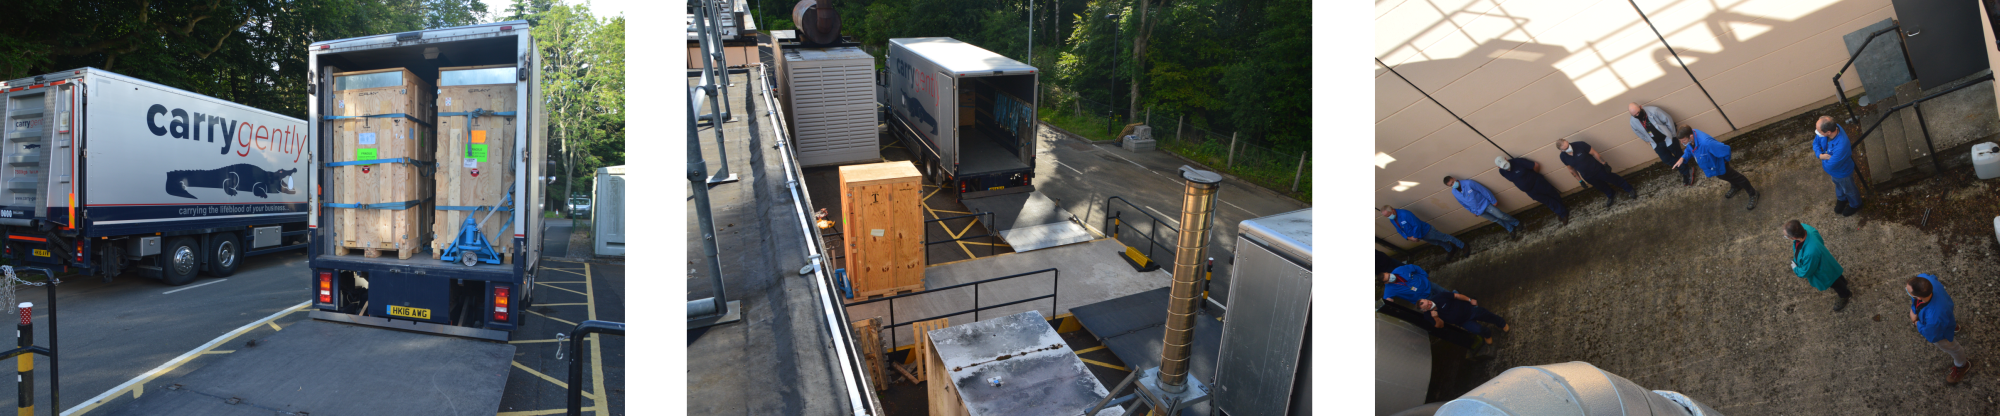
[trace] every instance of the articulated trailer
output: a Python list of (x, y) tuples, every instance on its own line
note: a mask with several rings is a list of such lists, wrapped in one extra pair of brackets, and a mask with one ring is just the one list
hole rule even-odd
[(306, 247), (312, 141), (302, 120), (94, 68), (81, 68), (0, 83), (0, 114), (4, 114), (4, 138), (0, 138), (0, 228), (11, 256), (62, 271), (78, 271), (108, 279), (134, 268), (171, 285), (187, 284), (200, 272), (219, 277), (233, 275), (244, 257)]
[(958, 189), (961, 198), (970, 199), (984, 194), (1032, 190), (1035, 156), (1037, 68), (952, 38), (934, 38), (898, 38), (889, 40), (886, 96), (892, 113), (889, 129), (912, 152), (920, 171), (937, 184)]

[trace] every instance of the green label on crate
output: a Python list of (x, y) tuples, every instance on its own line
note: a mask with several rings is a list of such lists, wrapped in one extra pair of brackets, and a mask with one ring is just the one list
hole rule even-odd
[(484, 144), (469, 144), (466, 150), (465, 158), (470, 159), (475, 159), (481, 162), (486, 162), (488, 157), (488, 145)]
[(371, 148), (357, 148), (355, 160), (370, 160), (377, 159), (377, 149)]

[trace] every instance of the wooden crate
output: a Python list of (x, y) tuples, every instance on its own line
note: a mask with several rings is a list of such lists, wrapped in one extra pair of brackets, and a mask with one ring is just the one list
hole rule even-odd
[(969, 412), (959, 394), (957, 386), (953, 383), (951, 377), (940, 356), (934, 347), (924, 349), (924, 358), (927, 362), (924, 366), (927, 387), (928, 415), (933, 416), (967, 416)]
[(842, 214), (847, 218), (843, 223), (843, 236), (847, 246), (846, 271), (857, 301), (878, 295), (923, 289), (924, 243), (924, 218), (921, 203), (921, 175), (909, 161), (840, 166)]
[(327, 192), (334, 219), (335, 255), (347, 255), (350, 250), (361, 250), (366, 257), (377, 257), (391, 251), (400, 259), (410, 259), (429, 242), (433, 185), (419, 165), (433, 160), (435, 151), (432, 99), (435, 89), (426, 81), (405, 70), (399, 68), (334, 74), (336, 77), (391, 72), (399, 73), (399, 84), (336, 91), (332, 115), (342, 117), (331, 121), (334, 153), (327, 159), (336, 162), (406, 159), (413, 163), (380, 163), (336, 166), (330, 169), (335, 187)]
[[(517, 175), (515, 160), (519, 157), (515, 147), (517, 115), (489, 114), (517, 112), (517, 89), (514, 83), (440, 86), (436, 102), (439, 138), (435, 156), (438, 166), (434, 180), (437, 191), (432, 258), (441, 258), (443, 251), (451, 245), (468, 217), (475, 222), (486, 220), (480, 229), (496, 251), (502, 254), (503, 263), (511, 264), (513, 249), (512, 227), (513, 212), (472, 211), (473, 207), (494, 207), (502, 204)], [(440, 68), (440, 78), (449, 71), (515, 67), (511, 65)], [(484, 159), (476, 158), (483, 153)]]

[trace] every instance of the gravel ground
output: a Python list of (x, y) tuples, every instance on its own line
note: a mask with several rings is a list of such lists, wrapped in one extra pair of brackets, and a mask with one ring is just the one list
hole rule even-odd
[[(1660, 165), (1629, 176), (1643, 198), (1607, 208), (1594, 190), (1571, 195), (1572, 223), (1559, 227), (1547, 210), (1538, 208), (1520, 216), (1528, 225), (1521, 241), (1509, 241), (1496, 225), (1462, 235), (1476, 251), (1470, 258), (1447, 261), (1434, 246), (1413, 253), (1441, 285), (1462, 291), (1509, 320), (1514, 329), (1475, 360), (1453, 345), (1437, 342), (1430, 401), (1450, 400), (1512, 367), (1583, 360), (1651, 389), (1680, 391), (1728, 415), (1918, 414), (2000, 414), (2000, 369), (1993, 369), (2000, 319), (1999, 307), (1992, 217), (2000, 211), (2000, 197), (1991, 182), (1973, 181), (1970, 167), (1947, 172), (1946, 179), (1927, 180), (1893, 190), (1874, 190), (1861, 214), (1845, 218), (1833, 213), (1832, 186), (1809, 151), (1808, 125), (1828, 107), (1785, 120), (1731, 141), (1737, 166), (1763, 194), (1757, 210), (1744, 211), (1745, 194), (1724, 200), (1727, 183), (1706, 177), (1685, 188)], [(1951, 359), (1921, 338), (1909, 322), (1902, 280), (1926, 271), (1940, 276), (1958, 305), (1959, 339), (1975, 362), (1971, 375), (1958, 386), (1943, 383)], [(1791, 247), (1779, 227), (1790, 218), (1818, 227), (1849, 278), (1855, 297), (1846, 310), (1834, 313), (1835, 293), (1817, 291), (1789, 270)]]

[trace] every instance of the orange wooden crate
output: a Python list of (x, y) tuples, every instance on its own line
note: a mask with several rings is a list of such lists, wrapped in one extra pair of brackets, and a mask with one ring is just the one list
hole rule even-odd
[[(430, 83), (401, 68), (338, 73), (334, 107), (330, 115), (345, 117), (333, 121), (334, 154), (329, 159), (336, 162), (402, 158), (424, 163), (432, 161), (435, 147), (433, 98), (435, 90)], [(415, 205), (399, 209), (359, 208), (334, 208), (335, 255), (346, 255), (348, 250), (359, 249), (369, 258), (393, 252), (400, 259), (409, 259), (429, 241), (433, 187), (420, 166), (412, 163), (379, 163), (341, 166), (330, 169), (335, 185), (328, 193), (330, 202), (340, 204), (390, 204), (415, 200)], [(390, 76), (363, 81), (365, 75), (386, 73)]]
[(924, 219), (921, 203), (921, 175), (912, 163), (903, 161), (840, 167), (843, 236), (847, 246), (846, 267), (848, 279), (858, 300), (877, 295), (923, 289), (924, 244)]

